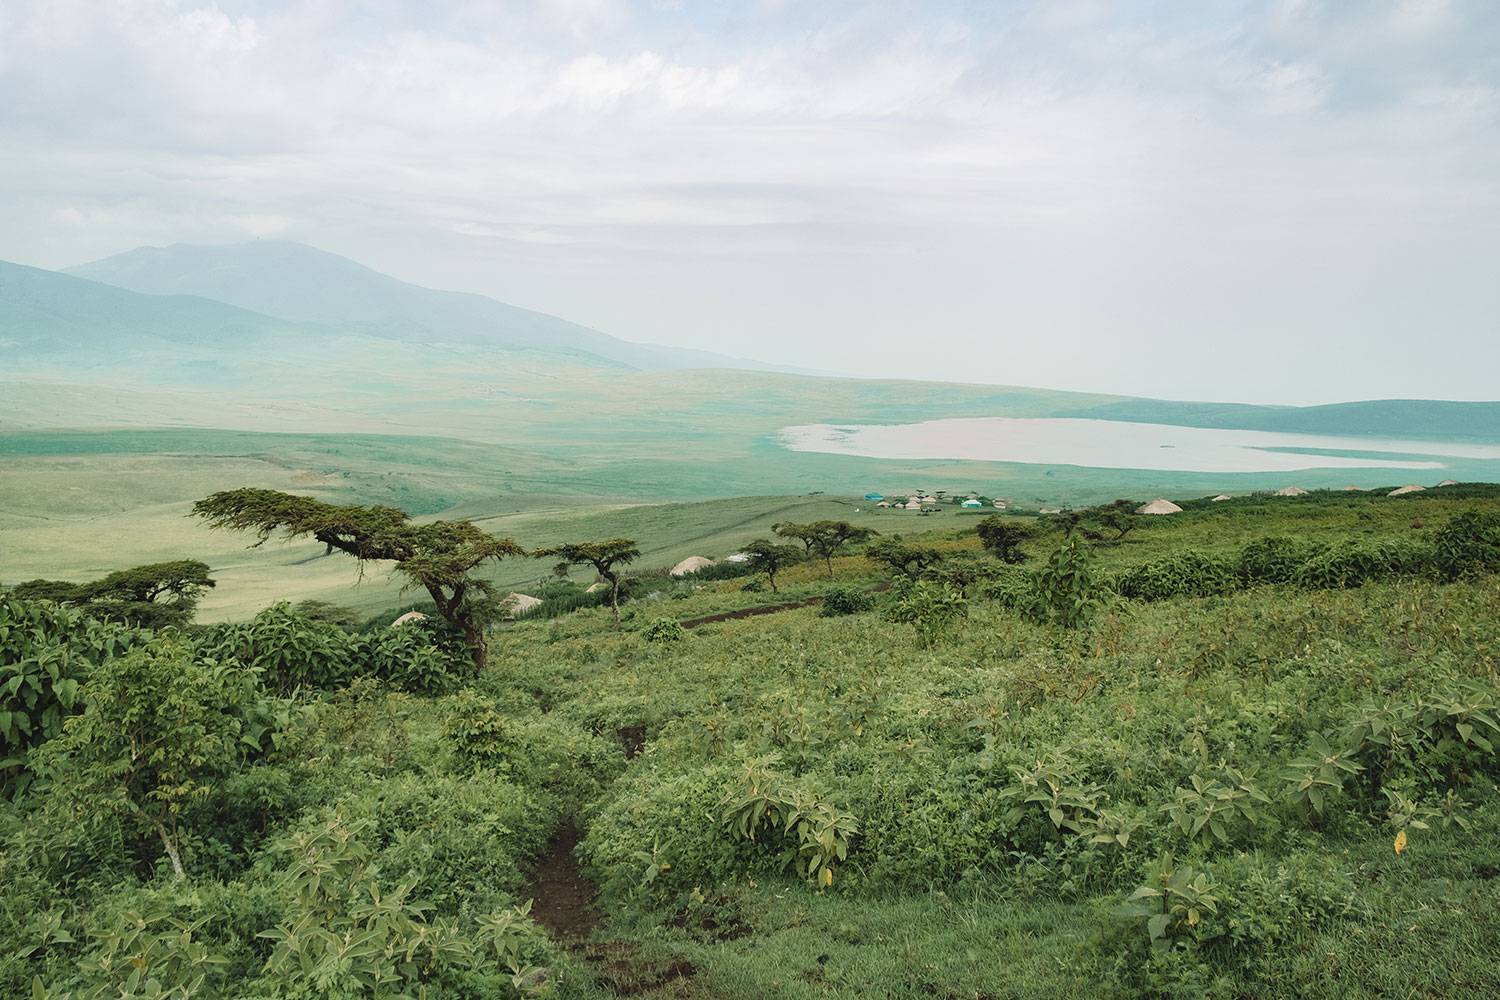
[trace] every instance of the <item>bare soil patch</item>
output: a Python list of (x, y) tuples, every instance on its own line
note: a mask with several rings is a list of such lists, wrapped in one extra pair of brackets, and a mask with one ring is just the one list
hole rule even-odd
[(534, 900), (531, 917), (545, 929), (554, 940), (564, 944), (586, 940), (603, 921), (596, 905), (597, 891), (582, 875), (573, 854), (581, 835), (571, 819), (561, 827), (549, 843), (546, 853), (539, 859), (535, 876), (526, 893)]

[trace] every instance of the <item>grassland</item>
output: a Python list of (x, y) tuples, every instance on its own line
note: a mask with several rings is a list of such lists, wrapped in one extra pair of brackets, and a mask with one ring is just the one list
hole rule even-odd
[[(357, 582), (339, 560), (321, 560), (316, 546), (271, 546), (247, 551), (241, 539), (210, 533), (186, 517), (192, 502), (219, 490), (249, 485), (308, 493), (336, 503), (387, 504), (424, 516), (470, 517), (528, 547), (557, 543), (590, 527), (638, 539), (646, 565), (670, 565), (686, 555), (722, 556), (778, 519), (765, 511), (789, 508), (782, 520), (875, 517), (874, 511), (853, 514), (866, 490), (974, 489), (1036, 507), (1093, 504), (1122, 495), (1186, 497), (1274, 487), (1288, 476), (1174, 474), (971, 462), (887, 461), (787, 452), (770, 439), (726, 430), (744, 418), (738, 407), (702, 417), (690, 435), (682, 427), (695, 419), (683, 410), (644, 430), (623, 416), (557, 426), (533, 447), (507, 447), (492, 428), (475, 439), (407, 433), (274, 433), (182, 427), (0, 432), (0, 583), (42, 578), (84, 580), (127, 566), (187, 557), (209, 562), (221, 584), (202, 605), (205, 617), (247, 617), (272, 599), (318, 598), (370, 611), (396, 604), (395, 587), (378, 574)], [(513, 588), (535, 578), (533, 566), (501, 564), (495, 582)], [(1343, 485), (1348, 472), (1296, 475), (1308, 485)], [(770, 496), (750, 503), (707, 499), (726, 496)], [(897, 511), (868, 522), (877, 527), (907, 516)], [(723, 386), (712, 382), (700, 402)], [(1026, 408), (1053, 404), (1033, 399)]]

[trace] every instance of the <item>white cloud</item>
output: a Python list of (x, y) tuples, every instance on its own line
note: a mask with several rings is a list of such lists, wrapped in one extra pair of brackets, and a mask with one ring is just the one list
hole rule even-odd
[[(56, 267), (144, 243), (276, 233), (347, 253), (416, 281), (479, 290), (640, 339), (750, 353), (827, 351), (811, 363), (834, 368), (857, 337), (860, 357), (889, 371), (1008, 380), (1016, 370), (1050, 383), (1185, 395), (1208, 342), (1219, 346), (1247, 397), (1317, 398), (1326, 383), (1296, 372), (1271, 390), (1278, 359), (1240, 345), (1393, 343), (1421, 328), (1440, 295), (1464, 304), (1441, 312), (1446, 334), (1470, 346), (1493, 319), (1497, 293), (1463, 283), (1466, 262), (1495, 252), (1500, 220), (1500, 82), (1491, 56), (1500, 21), (1480, 0), (1342, 5), (1309, 2), (1194, 9), (1197, 21), (1142, 20), (1117, 2), (1040, 3), (976, 16), (913, 3), (763, 4), (753, 12), (617, 2), (373, 4), (127, 0), (104, 9), (80, 0), (13, 0), (0, 15), (0, 89), (19, 96), (1, 108), (0, 211), (0, 257)], [(1393, 376), (1368, 359), (1342, 376), (1350, 386), (1416, 377), (1409, 364)], [(1113, 347), (1136, 335), (1198, 357), (1134, 357)], [(922, 324), (942, 331), (912, 360), (908, 330)]]

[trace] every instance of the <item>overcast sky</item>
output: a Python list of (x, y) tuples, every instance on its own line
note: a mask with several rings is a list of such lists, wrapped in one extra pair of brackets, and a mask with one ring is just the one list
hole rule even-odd
[(274, 238), (303, 241), (422, 285), (480, 292), (631, 340), (689, 346), (851, 374), (1071, 388), (1176, 398), (1308, 403), (1383, 397), (1500, 398), (1500, 4), (1492, 0), (922, 2), (583, 0), (505, 3), (495, 0), (5, 0), (0, 5), (0, 259), (55, 269), (144, 245)]

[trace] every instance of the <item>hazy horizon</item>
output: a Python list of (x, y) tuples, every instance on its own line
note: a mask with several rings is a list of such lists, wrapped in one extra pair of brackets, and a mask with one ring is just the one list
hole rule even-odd
[(1500, 360), (1500, 133), (1500, 8), (1481, 2), (1404, 0), (1347, 7), (1306, 2), (1213, 2), (1182, 8), (1123, 2), (742, 4), (559, 0), (543, 4), (463, 5), (124, 2), (113, 6), (20, 0), (0, 11), (0, 83), (13, 98), (0, 107), (0, 259), (57, 270), (135, 248), (273, 238), (306, 243), (424, 287), (479, 293), (635, 342), (692, 348), (856, 376), (1030, 386), (1171, 399), (1303, 404), (1386, 398), (1494, 400)]

